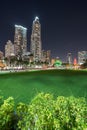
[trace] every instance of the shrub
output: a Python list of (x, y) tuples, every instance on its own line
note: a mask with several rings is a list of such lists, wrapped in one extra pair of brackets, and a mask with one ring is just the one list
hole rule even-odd
[(0, 99), (0, 130), (87, 130), (87, 104), (85, 100), (85, 98), (66, 97), (62, 96), (58, 96), (56, 100), (55, 98), (54, 100), (53, 95), (49, 94), (39, 93), (31, 102), (30, 104), (18, 103), (16, 107), (15, 108), (14, 99), (11, 97), (7, 98), (9, 99), (3, 100), (2, 96)]
[(60, 96), (55, 100), (54, 100), (52, 95), (50, 94), (39, 93), (34, 99), (33, 99), (30, 105), (28, 105), (28, 108), (26, 112), (25, 116), (23, 116), (22, 121), (21, 119), (18, 123), (18, 127), (22, 129), (20, 130), (28, 130), (26, 129), (33, 130), (86, 130), (87, 128), (87, 106), (86, 102), (84, 98), (66, 97)]
[(14, 130), (15, 129), (16, 119), (14, 111), (14, 99), (11, 97), (7, 98), (9, 99), (4, 100), (3, 104), (1, 104), (0, 109), (0, 130)]

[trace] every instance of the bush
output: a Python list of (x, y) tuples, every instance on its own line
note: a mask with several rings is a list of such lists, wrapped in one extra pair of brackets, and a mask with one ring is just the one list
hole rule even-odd
[(18, 103), (15, 107), (14, 100), (12, 97), (10, 97), (4, 101), (2, 97), (0, 97), (0, 130), (87, 130), (87, 104), (84, 98), (66, 97), (60, 96), (55, 99), (54, 100), (53, 95), (49, 94), (39, 93), (31, 102), (30, 104)]
[(16, 116), (14, 110), (14, 99), (11, 97), (7, 98), (9, 99), (4, 100), (3, 104), (1, 104), (0, 109), (0, 130), (14, 130), (16, 127)]
[(18, 127), (22, 129), (20, 130), (28, 130), (26, 129), (33, 130), (86, 130), (87, 128), (87, 106), (86, 102), (84, 98), (66, 97), (60, 96), (55, 100), (54, 100), (52, 95), (48, 94), (39, 93), (34, 99), (33, 99), (31, 103), (28, 107), (27, 115), (26, 113), (24, 117), (23, 115), (23, 119), (18, 122)]

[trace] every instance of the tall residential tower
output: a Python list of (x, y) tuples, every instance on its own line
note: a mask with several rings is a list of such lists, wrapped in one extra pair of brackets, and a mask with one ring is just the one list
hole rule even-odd
[(14, 43), (15, 51), (15, 55), (18, 56), (18, 55), (22, 56), (22, 54), (24, 54), (27, 50), (27, 28), (23, 28), (25, 27), (19, 25), (15, 25), (15, 30)]
[(30, 51), (33, 55), (34, 57), (34, 61), (39, 62), (37, 61), (41, 61), (41, 47), (42, 49), (41, 44), (41, 26), (39, 20), (38, 16), (37, 18), (36, 16), (35, 19), (33, 22), (32, 29), (31, 40)]
[(73, 54), (69, 53), (67, 55), (67, 60), (68, 64), (72, 64), (72, 55)]
[(82, 64), (86, 62), (85, 61), (87, 60), (87, 51), (79, 51), (78, 54), (78, 64)]
[(14, 55), (14, 44), (9, 40), (8, 40), (5, 46), (5, 57), (10, 57)]

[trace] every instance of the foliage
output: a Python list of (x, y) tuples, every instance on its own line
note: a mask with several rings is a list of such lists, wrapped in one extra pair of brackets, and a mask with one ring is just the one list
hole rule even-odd
[(0, 107), (0, 130), (14, 130), (15, 126), (14, 124), (16, 124), (16, 121), (15, 123), (16, 119), (14, 111), (14, 99), (11, 97), (7, 98), (9, 99), (4, 100), (4, 102)]
[(17, 115), (18, 117), (18, 122), (19, 120), (18, 124), (19, 128), (21, 128), (22, 130), (23, 126), (25, 126), (24, 123), (23, 121), (22, 123), (22, 118), (23, 120), (25, 116), (26, 118), (28, 111), (28, 105), (23, 103), (19, 103), (16, 108)]
[(58, 127), (61, 130), (85, 130), (87, 127), (87, 105), (84, 98), (66, 97), (68, 98), (66, 98), (62, 96), (60, 96), (59, 98), (58, 96), (55, 106), (55, 117), (56, 117), (55, 119), (58, 125), (59, 122), (59, 126), (56, 126), (58, 130)]
[(10, 97), (4, 101), (2, 96), (0, 99), (0, 130), (87, 130), (87, 103), (85, 100), (85, 98), (80, 98), (70, 97), (58, 96), (57, 99), (54, 99), (52, 95), (48, 93), (44, 94), (45, 93), (39, 93), (31, 102), (30, 104), (18, 103), (15, 107), (14, 100), (12, 97)]
[(24, 117), (18, 123), (18, 127), (22, 129), (20, 130), (28, 130), (26, 129), (33, 130), (86, 130), (87, 128), (87, 105), (85, 100), (86, 99), (82, 98), (66, 97), (60, 96), (56, 99), (58, 100), (54, 100), (52, 95), (48, 94), (40, 93), (33, 99), (30, 105), (28, 105), (28, 110)]

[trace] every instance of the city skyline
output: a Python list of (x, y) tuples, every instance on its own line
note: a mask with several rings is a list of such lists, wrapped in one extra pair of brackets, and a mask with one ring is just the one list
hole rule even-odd
[(87, 50), (87, 19), (86, 12), (87, 14), (87, 9), (86, 7), (87, 3), (83, 1), (77, 1), (79, 0), (73, 1), (64, 1), (64, 0), (59, 2), (55, 1), (45, 1), (45, 2), (37, 0), (29, 0), (31, 1), (24, 0), (20, 2), (15, 0), (11, 1), (10, 0), (7, 2), (0, 2), (0, 15), (1, 19), (0, 30), (0, 50), (3, 50), (5, 45), (8, 40), (14, 41), (14, 35), (15, 31), (14, 25), (16, 24), (21, 25), (27, 28), (28, 28), (28, 32), (27, 36), (28, 42), (28, 50), (30, 50), (30, 38), (32, 30), (32, 21), (34, 20), (35, 16), (38, 16), (39, 17), (42, 29), (41, 28), (42, 47), (43, 49), (48, 50), (48, 49), (51, 50), (52, 56), (55, 57), (60, 57), (60, 59), (65, 60), (66, 60), (67, 53), (72, 53), (73, 58), (74, 57), (78, 57), (77, 56), (78, 51), (83, 51)]

